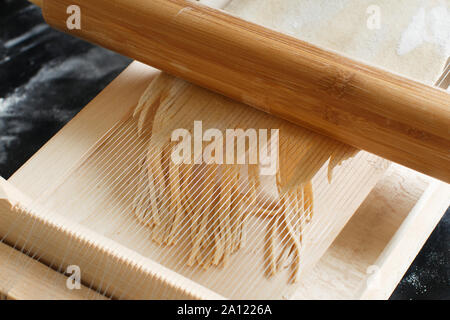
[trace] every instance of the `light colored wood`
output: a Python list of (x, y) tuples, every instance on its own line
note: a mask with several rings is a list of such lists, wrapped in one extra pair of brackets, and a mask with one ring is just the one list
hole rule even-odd
[[(148, 84), (159, 71), (148, 67), (144, 68), (140, 63), (133, 63), (130, 67), (109, 85), (54, 137), (26, 162), (24, 166), (28, 170), (19, 170), (13, 174), (9, 181), (32, 199), (36, 199), (43, 193), (54, 187), (61, 178), (61, 171), (54, 169), (60, 165), (66, 164), (67, 168), (73, 167), (88, 150), (118, 121), (128, 115)], [(134, 89), (130, 91), (124, 96), (113, 96), (114, 103), (120, 107), (114, 108), (111, 102), (111, 96), (121, 88), (125, 82)], [(30, 172), (34, 172), (33, 184), (28, 183)], [(61, 146), (70, 146), (65, 151), (61, 152)], [(53, 161), (48, 161), (49, 157)]]
[(290, 298), (301, 299), (388, 299), (419, 251), (424, 242), (432, 232), (436, 223), (444, 214), (450, 202), (450, 193), (447, 185), (440, 183), (437, 191), (431, 178), (394, 164), (379, 182), (310, 274), (304, 278), (300, 287)]
[(183, 0), (116, 0), (112, 6), (108, 0), (89, 1), (73, 0), (45, 0), (44, 5), (44, 15), (48, 23), (58, 29), (66, 32), (67, 5), (77, 4), (82, 8), (83, 25), (81, 30), (71, 30), (72, 34), (104, 46), (242, 102), (322, 133), (351, 145), (371, 152), (450, 183), (450, 140), (449, 136), (450, 116), (450, 99), (448, 93), (326, 51), (288, 36), (275, 32), (228, 15), (221, 11)]
[[(116, 164), (106, 173), (97, 169), (105, 166), (101, 161), (92, 161), (73, 170), (68, 179), (48, 196), (42, 199), (42, 204), (54, 211), (60, 213), (133, 250), (229, 298), (244, 298), (244, 291), (232, 293), (235, 288), (242, 286), (242, 279), (253, 278), (244, 288), (255, 288), (247, 293), (247, 297), (258, 298), (279, 297), (283, 291), (287, 290), (288, 270), (268, 280), (263, 274), (264, 262), (263, 258), (265, 222), (255, 217), (249, 217), (246, 223), (248, 232), (246, 246), (232, 256), (227, 268), (210, 268), (206, 270), (189, 268), (183, 260), (183, 255), (186, 251), (186, 247), (165, 247), (152, 242), (146, 230), (133, 215), (130, 206), (130, 200), (122, 196), (129, 194), (132, 187), (133, 175), (129, 176), (127, 169), (135, 163), (135, 157), (125, 155), (130, 153), (126, 145), (139, 145), (135, 136), (119, 144), (105, 141), (101, 148), (92, 154), (91, 158), (103, 159), (110, 154), (111, 160), (107, 165)], [(312, 180), (315, 193), (315, 210), (312, 230), (306, 226), (303, 236), (302, 267), (300, 277), (317, 261), (354, 212), (381, 175), (385, 168), (379, 164), (380, 160), (371, 155), (369, 158), (359, 157), (349, 161), (346, 168), (336, 168), (332, 185), (327, 183), (327, 169), (324, 165)], [(96, 180), (98, 189), (92, 188), (89, 182)], [(109, 181), (115, 182), (108, 188), (104, 187)], [(81, 212), (79, 202), (84, 204)], [(93, 191), (85, 193), (85, 188)], [(116, 135), (111, 140), (116, 142)]]
[(449, 59), (447, 61), (446, 67), (445, 67), (441, 77), (440, 77), (436, 83), (436, 85), (442, 88), (443, 89), (448, 89), (450, 86), (450, 56)]
[[(69, 290), (66, 285), (67, 277), (60, 273), (51, 269), (47, 266), (18, 251), (7, 245), (0, 243), (0, 296), (3, 295), (6, 299), (13, 300), (79, 300), (83, 299), (98, 300), (108, 299), (106, 297), (82, 285), (80, 289)], [(25, 265), (26, 273), (20, 272)]]
[[(0, 233), (7, 243), (14, 244), (16, 248), (30, 252), (42, 262), (51, 265), (55, 264), (64, 270), (70, 265), (80, 266), (82, 283), (94, 288), (114, 298), (131, 299), (223, 299), (222, 297), (125, 247), (100, 235), (94, 231), (82, 226), (71, 220), (34, 205), (30, 200), (9, 183), (0, 178)], [(28, 270), (26, 265), (24, 269), (25, 274), (21, 275), (18, 269), (19, 276), (25, 276)], [(33, 211), (27, 209), (33, 206)]]
[[(408, 215), (414, 205), (421, 197), (428, 184), (426, 179), (418, 178), (408, 170), (396, 167), (395, 171), (388, 174), (373, 191), (313, 270), (305, 275), (298, 291), (285, 297), (298, 298), (332, 298), (341, 299), (358, 297), (358, 293), (366, 282), (367, 275), (366, 269), (375, 263), (401, 224)], [(79, 159), (84, 156), (95, 143), (117, 122), (127, 116), (156, 71), (139, 63), (134, 63), (93, 101), (71, 122), (24, 165), (9, 181), (17, 186), (22, 191), (34, 199), (38, 199), (44, 190), (52, 189), (58, 193), (57, 186), (61, 184), (61, 175), (77, 165)], [(437, 219), (445, 211), (430, 205), (429, 210), (420, 211), (421, 219)], [(407, 250), (409, 254), (401, 262), (403, 268), (407, 268), (419, 249), (416, 245)], [(391, 278), (388, 287), (393, 288), (399, 280)], [(423, 234), (425, 238), (430, 234), (430, 224)], [(70, 139), (70, 149), (64, 148), (66, 139)], [(125, 95), (121, 90), (125, 84), (127, 89)], [(80, 130), (88, 131), (89, 135), (84, 136)], [(46, 169), (45, 174), (41, 174), (40, 166)], [(410, 241), (414, 241), (414, 234), (410, 234)], [(119, 103), (129, 107), (119, 108)], [(76, 207), (67, 210), (77, 212)], [(116, 237), (117, 241), (123, 241), (120, 236)], [(379, 292), (378, 298), (386, 297)], [(33, 176), (33, 184), (28, 183)], [(65, 188), (71, 187), (65, 183)], [(60, 153), (61, 149), (68, 150)], [(47, 159), (52, 159), (51, 164)]]
[(359, 296), (362, 299), (388, 299), (395, 288), (398, 282), (410, 266), (404, 262), (411, 261), (415, 258), (416, 254), (422, 247), (430, 234), (435, 227), (450, 204), (450, 186), (430, 178), (429, 183), (422, 196), (400, 226), (395, 234), (374, 264), (374, 272), (367, 281), (367, 285), (364, 285)]
[[(114, 193), (115, 188), (133, 185), (128, 182), (133, 177), (122, 174), (135, 160), (136, 155), (130, 155), (125, 146), (139, 146), (139, 140), (135, 135), (124, 141), (115, 136), (102, 138), (116, 123), (122, 123), (129, 115), (140, 96), (155, 70), (139, 63), (135, 63), (120, 76), (98, 98), (94, 100), (50, 142), (46, 145), (20, 170), (9, 181), (37, 202), (47, 211), (59, 213), (75, 224), (79, 224), (136, 252), (161, 264), (228, 298), (233, 294), (234, 288), (241, 285), (241, 279), (251, 277), (255, 279), (250, 283), (255, 289), (248, 293), (248, 297), (257, 298), (281, 297), (296, 286), (287, 286), (289, 269), (268, 280), (264, 275), (264, 238), (265, 226), (256, 216), (248, 220), (249, 241), (244, 248), (231, 258), (229, 269), (193, 270), (181, 264), (175, 252), (162, 260), (158, 259), (168, 249), (151, 242), (146, 232), (132, 216), (128, 200)], [(344, 166), (338, 166), (334, 171), (332, 183), (328, 184), (328, 172), (327, 163), (320, 163), (312, 181), (315, 194), (314, 218), (311, 231), (306, 227), (303, 238), (302, 264), (300, 277), (310, 269), (323, 254), (385, 171), (385, 161), (362, 151), (356, 158), (345, 161)], [(316, 136), (319, 142), (315, 154), (326, 148), (337, 149), (346, 147), (328, 138)], [(108, 176), (97, 169), (106, 166), (101, 162), (78, 163), (81, 158), (105, 159), (104, 155), (108, 155)], [(220, 100), (223, 109), (244, 108), (238, 104)], [(297, 131), (299, 143), (311, 134), (300, 127)], [(90, 181), (97, 181), (99, 187), (86, 194), (85, 189), (91, 190)], [(114, 181), (114, 185), (106, 189), (101, 181)], [(93, 128), (102, 128), (103, 132), (92, 132)], [(92, 128), (86, 128), (86, 121), (91, 121)], [(175, 251), (180, 255), (184, 248), (180, 248)], [(55, 155), (50, 164), (47, 157)], [(70, 150), (62, 152), (69, 144)], [(216, 102), (216, 97), (212, 94), (211, 99)], [(256, 114), (262, 113), (256, 110), (251, 110)], [(135, 75), (136, 79), (131, 80), (131, 75)], [(33, 184), (26, 183), (32, 178)], [(232, 298), (245, 298), (238, 295)], [(252, 227), (261, 224), (261, 228)], [(112, 168), (109, 163), (116, 164)], [(136, 229), (142, 230), (135, 234)]]

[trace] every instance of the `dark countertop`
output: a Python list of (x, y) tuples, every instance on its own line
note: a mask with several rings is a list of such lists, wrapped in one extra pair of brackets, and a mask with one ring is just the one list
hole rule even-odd
[[(7, 178), (37, 151), (129, 64), (130, 60), (108, 51), (50, 29), (43, 21), (40, 10), (24, 0), (1, 0), (0, 5), (0, 176)], [(446, 214), (437, 227), (392, 295), (391, 299), (450, 299), (450, 209)]]

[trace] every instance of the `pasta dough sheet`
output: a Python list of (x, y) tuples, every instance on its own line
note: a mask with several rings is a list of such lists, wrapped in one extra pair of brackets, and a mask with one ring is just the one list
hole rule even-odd
[(447, 59), (450, 55), (450, 0), (285, 0), (234, 0), (224, 9), (228, 12), (247, 20), (290, 35), (329, 50), (333, 50), (369, 64), (374, 65), (430, 85), (434, 85), (442, 73)]

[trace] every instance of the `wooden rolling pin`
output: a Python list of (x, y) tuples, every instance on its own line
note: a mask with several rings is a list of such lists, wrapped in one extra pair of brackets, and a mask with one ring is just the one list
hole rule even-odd
[[(378, 155), (450, 183), (450, 95), (445, 91), (422, 84), (319, 48), (294, 38), (229, 15), (225, 12), (200, 5), (194, 1), (178, 0), (32, 0), (42, 7), (45, 19), (51, 26), (125, 55), (254, 107)], [(72, 5), (78, 5), (81, 10), (81, 29), (69, 30), (66, 23), (69, 16), (66, 9)]]

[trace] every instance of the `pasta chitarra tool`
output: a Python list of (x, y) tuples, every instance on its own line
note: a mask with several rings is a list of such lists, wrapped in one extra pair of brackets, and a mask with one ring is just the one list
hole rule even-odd
[[(352, 60), (226, 13), (236, 2), (263, 11), (264, 6), (251, 6), (260, 0), (233, 1), (135, 0), (36, 0), (47, 22), (54, 27), (141, 61), (133, 63), (7, 181), (0, 178), (0, 296), (15, 299), (43, 298), (138, 299), (387, 299), (449, 204), (450, 158), (450, 99), (444, 89), (449, 71), (438, 70), (440, 90)], [(273, 10), (270, 19), (285, 18), (286, 12)], [(244, 13), (237, 5), (232, 13)]]

